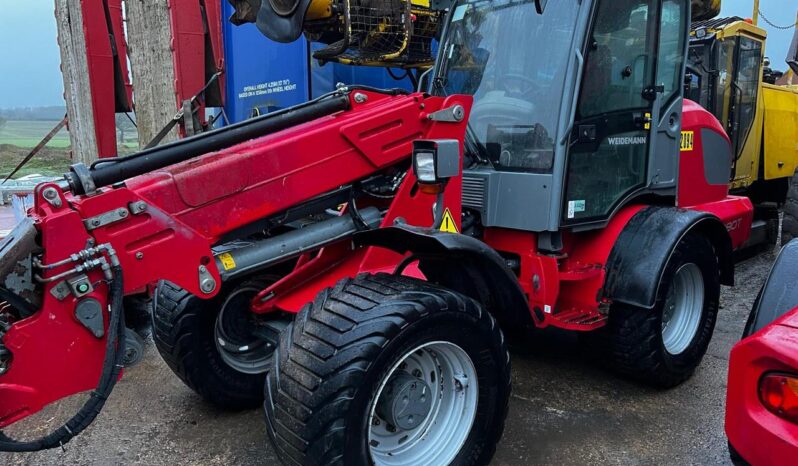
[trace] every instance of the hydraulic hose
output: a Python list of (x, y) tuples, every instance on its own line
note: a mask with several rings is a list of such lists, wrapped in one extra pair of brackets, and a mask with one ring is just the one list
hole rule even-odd
[(32, 441), (20, 441), (9, 438), (0, 430), (0, 452), (32, 452), (61, 447), (84, 430), (92, 423), (103, 408), (118, 379), (124, 357), (125, 333), (125, 322), (123, 316), (123, 277), (121, 267), (117, 265), (111, 267), (113, 278), (110, 284), (110, 318), (103, 366), (98, 385), (79, 411), (62, 426), (48, 435)]

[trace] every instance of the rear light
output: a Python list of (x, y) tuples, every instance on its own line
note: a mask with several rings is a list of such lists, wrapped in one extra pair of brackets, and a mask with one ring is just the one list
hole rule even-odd
[(761, 378), (759, 384), (759, 394), (762, 404), (771, 412), (779, 417), (794, 423), (798, 424), (798, 376), (779, 373), (768, 373)]

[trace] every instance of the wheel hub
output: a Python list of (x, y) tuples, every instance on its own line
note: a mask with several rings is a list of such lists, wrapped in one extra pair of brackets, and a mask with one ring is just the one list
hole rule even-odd
[(476, 368), (466, 351), (451, 342), (437, 341), (421, 345), (406, 352), (384, 378), (371, 404), (368, 431), (368, 443), (373, 463), (377, 466), (413, 466), (421, 464), (449, 464), (461, 449), (471, 429), (476, 416), (479, 392)]
[(703, 312), (704, 290), (703, 276), (698, 266), (692, 263), (688, 263), (679, 268), (675, 274), (673, 282), (667, 296), (662, 313), (662, 339), (666, 350), (672, 355), (678, 355), (686, 351), (692, 342), (699, 329)]
[(247, 374), (259, 374), (267, 371), (270, 364), (271, 357), (278, 340), (280, 331), (288, 324), (288, 320), (278, 319), (257, 320), (249, 308), (249, 303), (252, 298), (260, 289), (246, 286), (234, 290), (224, 302), (218, 315), (214, 329), (214, 339), (218, 351), (225, 363), (237, 371)]
[(377, 406), (377, 412), (379, 416), (390, 424), (402, 430), (409, 430), (418, 426), (428, 417), (432, 406), (432, 398), (429, 386), (422, 380), (406, 373), (402, 373), (394, 376), (387, 384)]

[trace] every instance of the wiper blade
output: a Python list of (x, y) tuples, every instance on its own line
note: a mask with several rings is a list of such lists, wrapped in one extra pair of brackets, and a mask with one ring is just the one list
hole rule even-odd
[(466, 132), (465, 139), (466, 144), (470, 146), (470, 152), (482, 163), (486, 164), (490, 162), (488, 155), (487, 150), (483, 144), (479, 141), (472, 126), (470, 122), (467, 122)]

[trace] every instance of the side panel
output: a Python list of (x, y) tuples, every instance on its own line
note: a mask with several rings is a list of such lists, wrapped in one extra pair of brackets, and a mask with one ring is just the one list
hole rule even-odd
[(682, 130), (682, 141), (680, 154), (677, 206), (684, 207), (725, 200), (729, 189), (728, 182), (732, 167), (732, 152), (731, 143), (716, 118), (692, 101), (684, 100), (684, 122)]
[(798, 167), (798, 91), (782, 86), (763, 85), (764, 109), (764, 179), (769, 180), (794, 176), (793, 175)]

